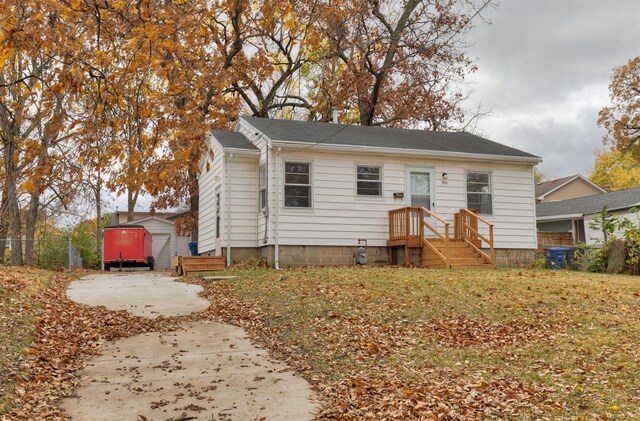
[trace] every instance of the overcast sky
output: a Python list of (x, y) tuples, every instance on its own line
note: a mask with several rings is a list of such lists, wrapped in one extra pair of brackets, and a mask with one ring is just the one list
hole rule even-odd
[(478, 128), (483, 136), (541, 156), (544, 160), (540, 168), (550, 179), (576, 173), (590, 174), (594, 161), (593, 150), (603, 148), (602, 141), (603, 131), (596, 124), (598, 111), (609, 103), (608, 88), (613, 68), (640, 54), (640, 0), (503, 0), (494, 8), (487, 8), (481, 14), (492, 23), (488, 25), (477, 19), (468, 39), (472, 44), (468, 55), (477, 59), (478, 71), (468, 79), (474, 91), (470, 99), (470, 105), (479, 103), (492, 114), (480, 120)]

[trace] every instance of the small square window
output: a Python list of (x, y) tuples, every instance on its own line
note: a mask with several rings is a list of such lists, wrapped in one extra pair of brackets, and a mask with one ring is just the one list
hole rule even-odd
[(367, 196), (382, 197), (382, 166), (374, 166), (358, 165), (356, 170), (357, 182), (357, 196)]

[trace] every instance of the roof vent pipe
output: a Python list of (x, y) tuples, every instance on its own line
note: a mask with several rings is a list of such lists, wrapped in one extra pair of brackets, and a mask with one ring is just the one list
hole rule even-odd
[(338, 115), (339, 111), (336, 107), (332, 108), (332, 117), (333, 123), (338, 123)]

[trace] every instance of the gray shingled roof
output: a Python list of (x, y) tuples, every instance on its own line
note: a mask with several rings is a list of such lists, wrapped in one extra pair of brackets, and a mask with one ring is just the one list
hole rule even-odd
[(559, 187), (571, 180), (579, 176), (578, 174), (564, 177), (540, 183), (535, 186), (535, 193), (536, 197), (539, 197), (558, 187)]
[(210, 130), (210, 134), (225, 148), (241, 149), (250, 150), (258, 150), (258, 148), (248, 139), (242, 134), (237, 132), (222, 131), (216, 130)]
[(536, 205), (536, 213), (538, 217), (569, 215), (582, 214), (580, 215), (599, 213), (604, 205), (608, 204), (608, 210), (628, 209), (636, 206), (640, 207), (640, 188), (634, 188), (584, 197), (560, 201), (541, 203)]
[(348, 125), (330, 123), (272, 119), (252, 117), (241, 117), (247, 122), (274, 141), (286, 141), (312, 144), (316, 143), (328, 145), (363, 146), (445, 152), (450, 152), (530, 158), (535, 159), (539, 157), (517, 149), (464, 132), (446, 132), (375, 127), (370, 126)]

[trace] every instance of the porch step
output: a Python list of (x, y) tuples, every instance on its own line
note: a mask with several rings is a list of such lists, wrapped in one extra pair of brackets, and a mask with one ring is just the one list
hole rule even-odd
[[(487, 263), (483, 257), (465, 241), (457, 240), (449, 240), (449, 261), (452, 269), (491, 269), (495, 267), (491, 264)], [(445, 268), (444, 262), (435, 254), (431, 248), (425, 245), (422, 249), (421, 258), (421, 266), (429, 268)], [(427, 239), (428, 242), (437, 248), (440, 253), (445, 254), (446, 248), (443, 240), (437, 239)]]
[[(469, 244), (464, 241), (460, 240), (455, 240), (453, 239), (449, 241), (449, 247), (452, 248), (467, 248)], [(445, 247), (444, 240), (438, 239), (427, 239), (430, 243), (440, 248), (440, 247), (444, 248)]]

